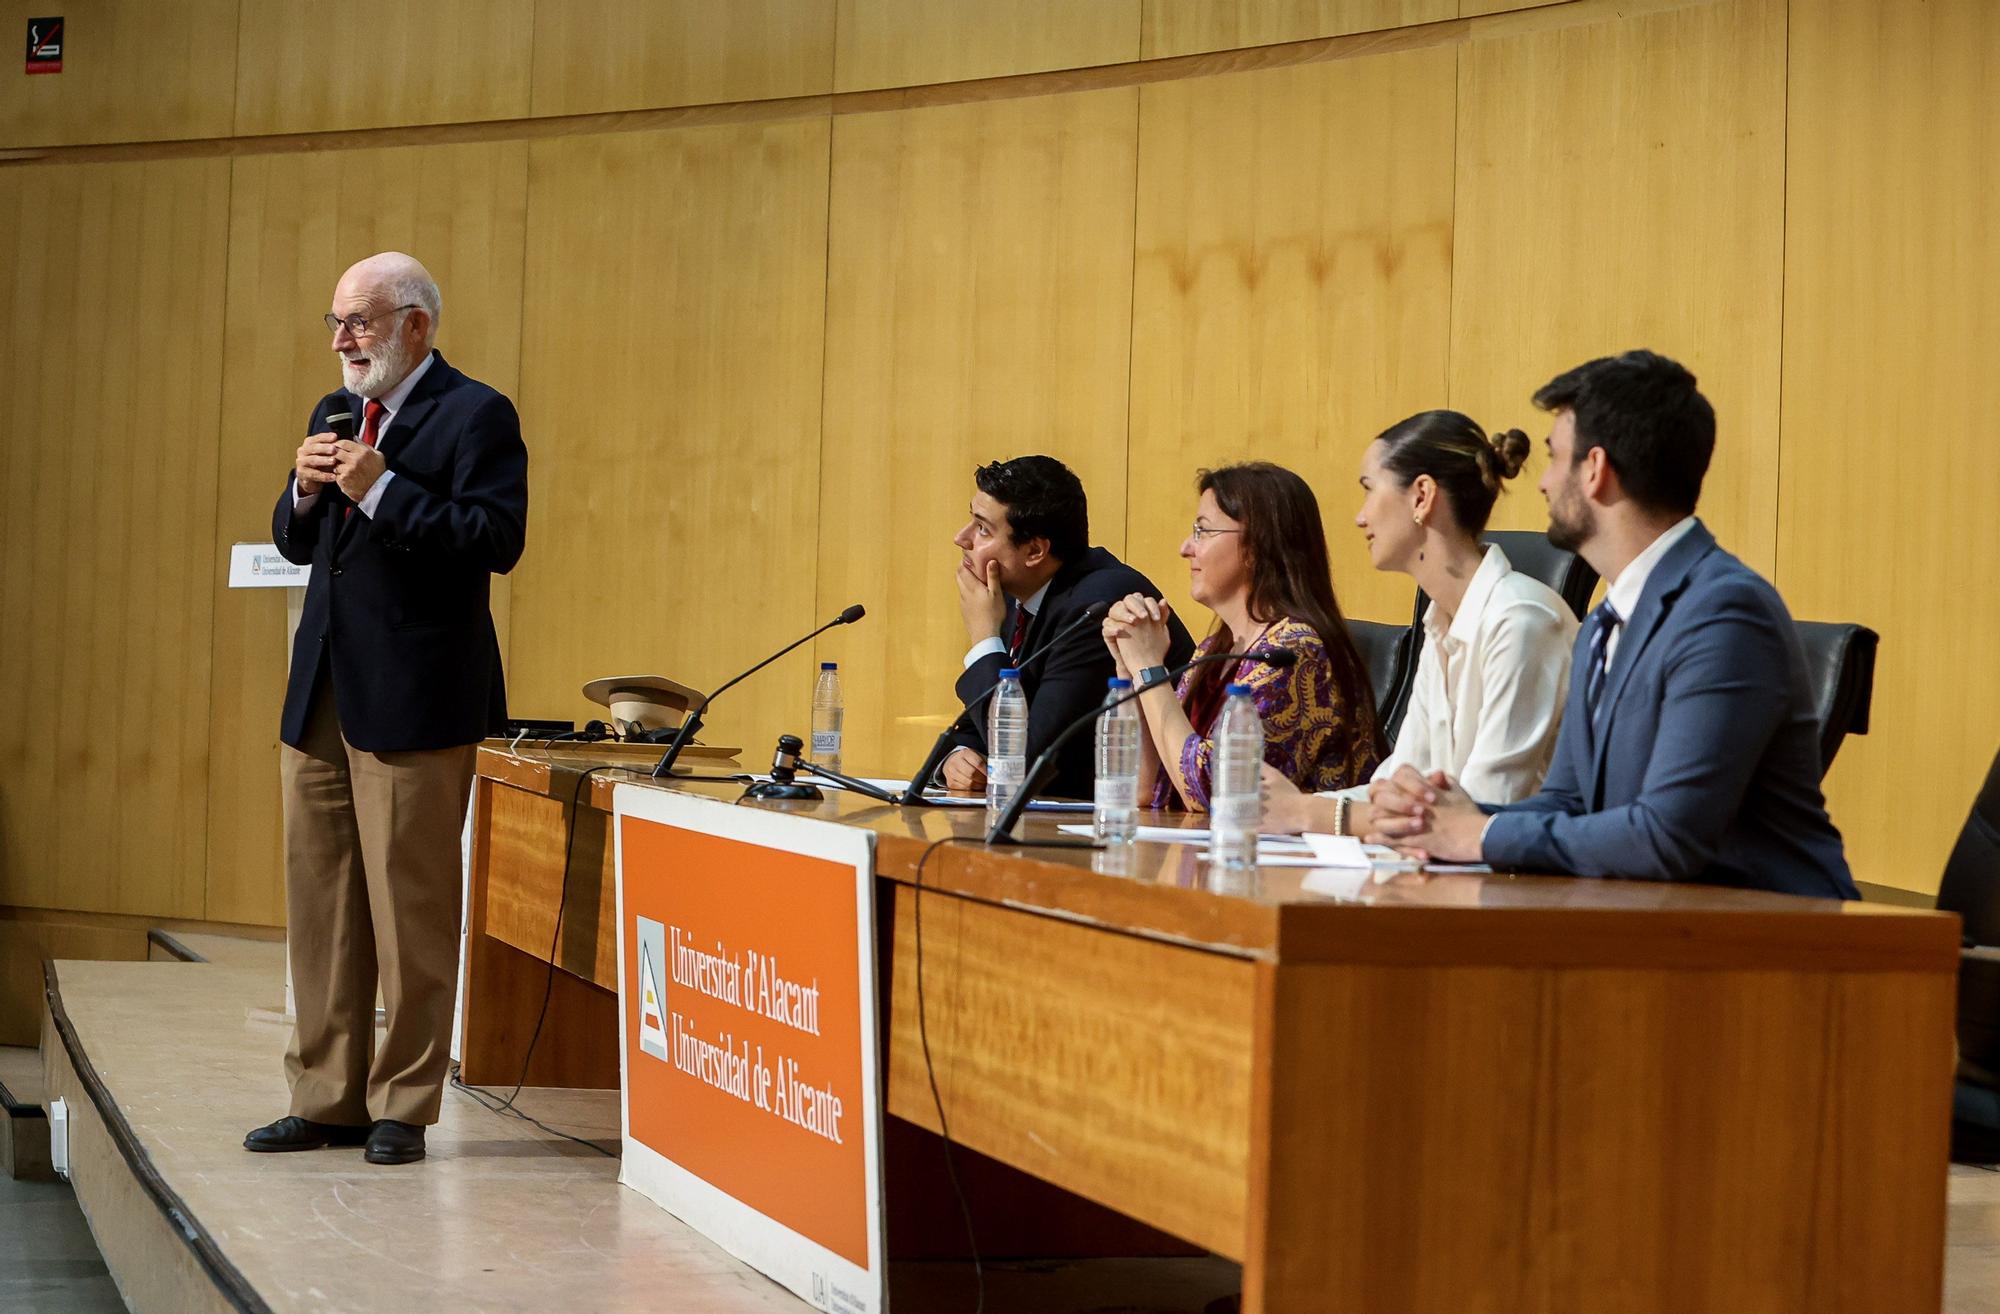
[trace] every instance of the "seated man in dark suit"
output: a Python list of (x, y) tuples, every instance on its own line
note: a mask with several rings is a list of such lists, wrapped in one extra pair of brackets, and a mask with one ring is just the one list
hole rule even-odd
[(1587, 362), (1549, 382), (1533, 400), (1554, 417), (1541, 489), (1549, 503), (1550, 541), (1577, 552), (1608, 582), (1607, 595), (1577, 636), (1570, 692), (1550, 771), (1539, 794), (1507, 807), (1477, 805), (1440, 772), (1425, 777), (1408, 768), (1373, 787), (1378, 840), (1438, 861), (1482, 861), (1531, 871), (1691, 881), (1842, 899), (1858, 897), (1819, 786), (1818, 727), (1804, 657), (1791, 617), (1774, 587), (1722, 548), (1693, 513), (1714, 446), (1715, 415), (1687, 369), (1652, 352), (1637, 351)]
[[(1103, 548), (1089, 546), (1087, 499), (1076, 475), (1052, 457), (1034, 455), (990, 463), (976, 470), (969, 521), (953, 540), (963, 554), (957, 572), (959, 599), (970, 645), (955, 691), (967, 706), (987, 695), (1004, 668), (1020, 663), (1056, 640), (1093, 602), (1112, 603), (1135, 591), (1159, 598), (1155, 585)], [(1073, 720), (1103, 700), (1115, 666), (1094, 625), (1079, 626), (1021, 676), (1031, 713), (1027, 757), (1030, 762)], [(940, 771), (945, 786), (957, 790), (985, 789), (986, 706), (973, 710), (971, 730), (960, 730)], [(1066, 746), (1047, 790), (1053, 794), (1088, 799), (1094, 783), (1094, 737), (1080, 733)], [(1176, 617), (1166, 664), (1175, 666), (1193, 654), (1193, 640)]]

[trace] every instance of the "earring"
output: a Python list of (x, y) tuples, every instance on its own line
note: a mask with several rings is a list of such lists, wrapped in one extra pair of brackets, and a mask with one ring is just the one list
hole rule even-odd
[(1425, 522), (1423, 513), (1418, 512), (1413, 514), (1413, 519), (1416, 526), (1421, 530), (1424, 526)]

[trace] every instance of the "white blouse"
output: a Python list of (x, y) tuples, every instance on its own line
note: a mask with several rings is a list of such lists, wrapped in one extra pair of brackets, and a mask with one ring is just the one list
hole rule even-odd
[[(1426, 631), (1409, 704), (1394, 749), (1374, 774), (1379, 781), (1406, 764), (1422, 772), (1445, 770), (1475, 801), (1510, 803), (1537, 793), (1551, 762), (1569, 682), (1572, 653), (1579, 622), (1559, 595), (1541, 582), (1514, 571), (1501, 548), (1490, 545), (1447, 629), (1436, 605), (1427, 610), (1423, 623)], [(1366, 799), (1366, 787), (1343, 791), (1352, 798)]]

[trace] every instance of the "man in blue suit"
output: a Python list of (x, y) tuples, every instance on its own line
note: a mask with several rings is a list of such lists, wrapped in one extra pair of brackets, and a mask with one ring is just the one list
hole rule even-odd
[(1540, 872), (1690, 881), (1841, 899), (1858, 898), (1819, 787), (1819, 731), (1803, 654), (1788, 611), (1774, 587), (1722, 548), (1693, 514), (1714, 445), (1714, 412), (1685, 367), (1649, 351), (1589, 361), (1544, 385), (1533, 401), (1554, 415), (1541, 489), (1549, 504), (1551, 542), (1579, 553), (1608, 582), (1606, 598), (1578, 634), (1569, 698), (1549, 775), (1537, 795), (1509, 806), (1479, 805), (1440, 772), (1427, 778), (1408, 768), (1373, 788), (1379, 840), (1437, 861), (1477, 861)]
[[(289, 942), (297, 1024), (286, 1056), (291, 1112), (245, 1137), (246, 1149), (268, 1153), (360, 1144), (372, 1164), (410, 1164), (425, 1155), (425, 1127), (437, 1120), (452, 1028), (461, 899), (460, 838), (477, 743), (505, 719), (504, 684), (489, 604), (490, 576), (512, 570), (524, 547), (527, 457), (514, 407), (504, 395), (454, 369), (433, 348), (442, 309), (438, 285), (414, 258), (385, 252), (351, 267), (337, 285), (326, 321), (345, 386), (317, 403), (274, 511), (273, 534), (282, 555), (313, 568), (295, 641), (281, 725), (281, 761)], [(373, 1014), (379, 981), (387, 1027), (377, 1042)], [(352, 417), (343, 437), (329, 417)]]

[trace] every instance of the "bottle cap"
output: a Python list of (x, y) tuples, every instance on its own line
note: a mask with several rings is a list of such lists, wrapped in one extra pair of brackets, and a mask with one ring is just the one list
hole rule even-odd
[(1112, 690), (1128, 690), (1132, 688), (1132, 680), (1121, 677), (1110, 677), (1107, 682), (1107, 689)]
[(1248, 684), (1234, 683), (1227, 686), (1227, 695), (1231, 697), (1238, 696), (1249, 696), (1253, 692)]
[(1017, 668), (1003, 668), (999, 674), (999, 678), (1003, 680), (1014, 678), (1018, 678), (1019, 673)]
[(821, 671), (828, 671), (837, 670), (837, 662), (827, 661), (820, 664)]

